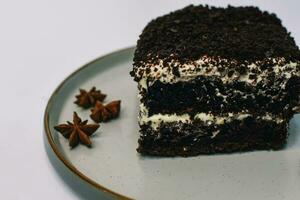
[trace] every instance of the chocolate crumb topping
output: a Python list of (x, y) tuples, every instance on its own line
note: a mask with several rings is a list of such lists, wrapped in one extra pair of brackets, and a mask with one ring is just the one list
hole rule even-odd
[(218, 57), (228, 59), (233, 59), (239, 62), (262, 60), (269, 58), (283, 57), (288, 61), (300, 60), (300, 52), (289, 32), (282, 25), (280, 20), (273, 14), (260, 10), (256, 7), (235, 7), (229, 6), (226, 8), (221, 8), (198, 5), (197, 7), (192, 5), (176, 11), (153, 20), (146, 26), (138, 41), (134, 57), (134, 64), (137, 68), (145, 63), (157, 63), (159, 59), (166, 61), (174, 59), (182, 63), (188, 62), (192, 60), (198, 59), (202, 56)]

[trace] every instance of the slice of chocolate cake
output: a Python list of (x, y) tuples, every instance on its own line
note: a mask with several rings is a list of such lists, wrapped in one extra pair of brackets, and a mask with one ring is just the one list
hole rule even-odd
[(140, 106), (140, 113), (139, 117), (140, 133), (139, 145), (137, 150), (140, 154), (166, 156), (191, 156), (201, 154), (232, 152), (239, 151), (281, 149), (287, 141), (288, 122), (299, 109), (300, 83), (300, 52), (289, 32), (282, 25), (276, 15), (261, 11), (254, 7), (235, 7), (219, 8), (204, 6), (190, 6), (151, 21), (145, 28), (138, 41), (134, 57), (134, 65), (131, 74), (138, 83)]

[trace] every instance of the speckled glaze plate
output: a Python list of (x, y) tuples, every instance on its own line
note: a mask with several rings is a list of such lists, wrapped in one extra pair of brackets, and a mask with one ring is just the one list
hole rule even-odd
[[(267, 200), (300, 199), (300, 119), (299, 115), (294, 117), (290, 124), (288, 145), (285, 149), (278, 151), (257, 151), (253, 152), (202, 156), (186, 158), (168, 158), (142, 157), (136, 152), (138, 133), (137, 116), (138, 112), (137, 85), (128, 74), (132, 66), (133, 48), (127, 48), (99, 58), (87, 64), (69, 76), (55, 91), (49, 101), (45, 114), (45, 142), (55, 157), (63, 163), (58, 171), (68, 169), (78, 182), (98, 191), (99, 199), (139, 199), (148, 200), (169, 199), (174, 200), (215, 199), (240, 199), (247, 200), (260, 199)], [(102, 124), (92, 138), (93, 145), (91, 149), (81, 145), (71, 150), (68, 145), (68, 141), (52, 128), (53, 126), (71, 119), (73, 111), (77, 111), (82, 118), (89, 118), (90, 110), (83, 110), (73, 103), (79, 88), (90, 89), (93, 85), (109, 95), (106, 101), (121, 99), (122, 103), (121, 113), (119, 118), (108, 123)]]

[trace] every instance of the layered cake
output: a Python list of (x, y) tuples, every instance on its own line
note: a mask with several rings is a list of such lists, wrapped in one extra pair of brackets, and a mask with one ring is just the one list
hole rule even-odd
[(260, 11), (257, 7), (234, 7), (220, 8), (201, 6), (190, 6), (163, 16), (153, 20), (146, 26), (139, 38), (135, 52), (133, 68), (131, 74), (138, 83), (140, 106), (139, 122), (140, 128), (140, 136), (137, 151), (144, 155), (171, 156), (192, 156), (202, 154), (221, 153), (254, 150), (275, 150), (284, 147), (287, 141), (289, 120), (299, 111), (300, 81), (300, 52), (294, 40), (275, 14)]

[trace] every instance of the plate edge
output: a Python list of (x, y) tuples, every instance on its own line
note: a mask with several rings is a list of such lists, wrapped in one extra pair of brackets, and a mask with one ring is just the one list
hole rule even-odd
[(99, 60), (112, 55), (120, 53), (124, 51), (128, 51), (134, 49), (135, 47), (136, 46), (131, 46), (129, 47), (123, 48), (103, 55), (85, 64), (74, 71), (63, 80), (55, 89), (52, 93), (47, 103), (44, 113), (44, 133), (46, 134), (47, 142), (49, 143), (52, 150), (56, 156), (72, 173), (80, 178), (84, 181), (97, 189), (121, 200), (131, 200), (134, 198), (130, 198), (124, 195), (120, 194), (101, 185), (86, 176), (81, 172), (78, 170), (61, 154), (56, 146), (52, 137), (49, 125), (49, 111), (52, 105), (53, 98), (54, 98), (57, 93), (65, 83), (66, 82), (72, 77), (79, 72), (87, 67), (91, 64)]

